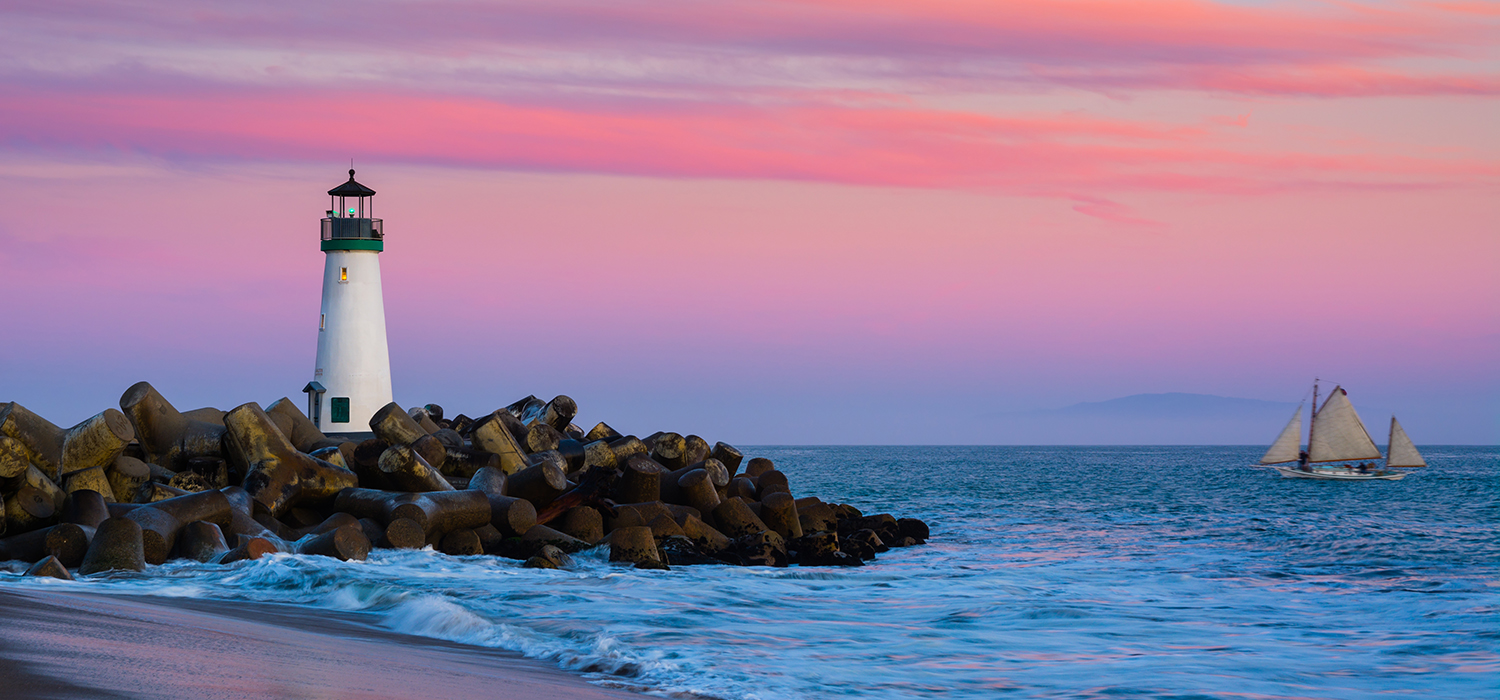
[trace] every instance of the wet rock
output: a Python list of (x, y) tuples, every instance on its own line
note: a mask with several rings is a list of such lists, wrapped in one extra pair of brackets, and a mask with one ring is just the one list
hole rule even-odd
[(868, 516), (841, 519), (837, 523), (838, 530), (841, 535), (849, 535), (864, 529), (872, 530), (879, 535), (882, 540), (889, 544), (898, 540), (902, 537), (896, 519), (888, 513)]
[(505, 538), (496, 554), (513, 559), (525, 560), (537, 554), (544, 546), (551, 545), (566, 553), (575, 553), (589, 548), (589, 544), (544, 525), (535, 525), (521, 537)]
[(458, 529), (450, 532), (443, 536), (439, 550), (446, 554), (454, 556), (472, 556), (484, 553), (484, 547), (478, 534), (472, 529)]
[(572, 565), (571, 557), (555, 546), (545, 545), (536, 554), (525, 561), (523, 568), (561, 569)]
[(717, 558), (705, 554), (687, 537), (681, 535), (665, 536), (658, 539), (658, 545), (659, 553), (665, 555), (667, 564), (671, 566), (703, 565), (721, 564), (725, 562)]
[(837, 533), (823, 531), (806, 535), (788, 543), (788, 551), (794, 551), (797, 555), (796, 559), (798, 564), (804, 566), (822, 566), (833, 565), (834, 554), (840, 552), (839, 541)]
[(24, 576), (43, 577), (49, 577), (69, 581), (74, 580), (66, 567), (56, 556), (48, 556), (29, 567), (25, 572)]
[(831, 507), (824, 503), (816, 502), (804, 505), (798, 502), (798, 510), (799, 522), (805, 535), (821, 532), (838, 532), (838, 522)]
[(87, 575), (113, 570), (143, 571), (146, 565), (141, 526), (134, 521), (124, 518), (109, 518), (99, 525), (79, 569), (80, 574)]
[(901, 536), (913, 539), (916, 544), (921, 544), (930, 538), (930, 530), (928, 525), (924, 521), (914, 518), (899, 518), (897, 521), (898, 531)]
[(421, 524), (409, 518), (394, 518), (386, 525), (383, 537), (380, 542), (382, 547), (396, 549), (420, 549), (425, 545), (426, 534)]
[(646, 524), (652, 530), (655, 537), (659, 540), (670, 537), (685, 537), (685, 533), (681, 526), (673, 519), (669, 515), (663, 514), (655, 517)]
[(254, 560), (279, 551), (279, 547), (269, 539), (260, 537), (243, 537), (236, 547), (223, 554), (218, 563), (229, 564), (241, 561)]
[(771, 530), (764, 530), (735, 539), (730, 549), (737, 555), (742, 565), (753, 566), (787, 567), (790, 562), (786, 542), (781, 536)]
[(689, 515), (677, 520), (684, 535), (690, 540), (702, 551), (709, 554), (716, 555), (730, 549), (733, 541), (721, 532), (708, 525), (696, 516)]
[(666, 568), (666, 563), (660, 559), (655, 539), (650, 528), (641, 526), (618, 528), (610, 533), (609, 540), (610, 551), (609, 558), (610, 562), (621, 562), (634, 564), (638, 568), (658, 569)]
[(138, 524), (143, 532), (143, 554), (147, 563), (160, 564), (165, 562), (173, 549), (180, 530), (190, 522), (204, 521), (226, 526), (232, 523), (231, 505), (226, 495), (218, 491), (206, 491), (164, 500), (154, 503), (131, 508), (124, 516)]
[(726, 501), (718, 506), (713, 512), (713, 517), (716, 528), (732, 539), (740, 538), (769, 529), (765, 523), (759, 518), (743, 500), (735, 498)]
[(873, 558), (873, 554), (885, 552), (890, 549), (881, 537), (874, 530), (864, 529), (856, 532), (842, 540), (847, 543), (857, 543), (869, 550), (869, 555), (865, 554), (863, 548), (857, 555), (866, 560)]
[(759, 516), (768, 528), (778, 533), (787, 541), (801, 537), (803, 533), (795, 501), (790, 494), (782, 492), (774, 492), (767, 495), (761, 503)]
[(219, 525), (202, 521), (195, 521), (183, 527), (177, 538), (175, 555), (180, 558), (190, 559), (201, 562), (217, 561), (230, 549)]

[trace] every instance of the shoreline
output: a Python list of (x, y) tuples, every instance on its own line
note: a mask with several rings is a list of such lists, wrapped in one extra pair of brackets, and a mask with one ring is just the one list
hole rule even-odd
[(470, 646), (374, 628), (359, 620), (358, 614), (266, 603), (38, 590), (0, 586), (0, 675), (7, 679), (7, 698), (67, 700), (102, 698), (359, 698), (493, 698), (518, 700), (541, 697), (569, 700), (638, 700), (645, 695), (597, 686), (565, 671), (514, 652)]

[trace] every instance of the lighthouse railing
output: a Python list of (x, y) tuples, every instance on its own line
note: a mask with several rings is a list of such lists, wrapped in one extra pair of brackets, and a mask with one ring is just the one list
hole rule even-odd
[(383, 219), (336, 217), (322, 219), (321, 239), (325, 241), (339, 239), (360, 239), (383, 240)]

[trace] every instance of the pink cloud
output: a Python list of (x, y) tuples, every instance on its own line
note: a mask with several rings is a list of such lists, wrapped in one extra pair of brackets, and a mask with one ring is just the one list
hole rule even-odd
[(300, 90), (208, 90), (184, 93), (85, 91), (9, 87), (0, 89), (8, 108), (0, 117), (0, 127), (12, 147), (110, 149), (169, 157), (303, 161), (350, 157), (497, 168), (669, 176), (809, 180), (871, 185), (981, 189), (1072, 197), (1076, 191), (1154, 191), (1254, 192), (1290, 188), (1412, 188), (1494, 186), (1500, 165), (1480, 159), (1381, 155), (1327, 155), (1239, 145), (1204, 127), (1066, 115), (1006, 116), (913, 107), (863, 107), (809, 104), (758, 107), (730, 104), (513, 104), (444, 95)]
[[(649, 59), (650, 71), (632, 70), (607, 78), (565, 68), (524, 76), (542, 88), (576, 83), (668, 89), (681, 82), (705, 88), (698, 66), (750, 62), (769, 74), (781, 60), (836, 61), (825, 80), (897, 79), (964, 84), (969, 89), (995, 85), (1074, 86), (1090, 89), (1182, 89), (1282, 95), (1497, 94), (1494, 67), (1486, 62), (1497, 31), (1495, 15), (1472, 3), (1414, 3), (1368, 6), (1316, 3), (1247, 6), (1195, 0), (1002, 0), (991, 2), (924, 0), (737, 0), (729, 2), (622, 3), (587, 0), (540, 2), (425, 2), (359, 3), (345, 0), (319, 4), (315, 13), (302, 3), (272, 2), (182, 11), (178, 3), (12, 2), (8, 12), (17, 26), (36, 27), (16, 39), (54, 34), (36, 48), (59, 51), (59, 64), (99, 57), (113, 67), (150, 65), (131, 60), (167, 47), (184, 50), (235, 49), (277, 53), (275, 64), (225, 51), (214, 61), (250, 61), (258, 70), (284, 77), (328, 81), (327, 70), (365, 78), (410, 79), (403, 71), (434, 62), (448, 66), (422, 79), (460, 82), (469, 91), (495, 88), (483, 78), (494, 66), (540, 55), (573, 54), (598, 63)], [(1368, 74), (1355, 91), (1333, 90), (1327, 75), (1358, 69)], [(1400, 62), (1438, 58), (1454, 62), (1440, 72), (1400, 66)], [(684, 71), (658, 67), (676, 61), (693, 65)], [(390, 64), (379, 59), (395, 52), (409, 60)], [(193, 73), (199, 66), (176, 64), (169, 70)]]

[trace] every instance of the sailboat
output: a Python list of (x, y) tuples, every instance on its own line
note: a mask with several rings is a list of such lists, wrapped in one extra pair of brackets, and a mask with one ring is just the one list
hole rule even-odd
[(1318, 407), (1318, 385), (1315, 380), (1313, 391), (1313, 408), (1309, 428), (1307, 453), (1300, 451), (1302, 404), (1258, 464), (1274, 469), (1285, 477), (1333, 480), (1401, 480), (1407, 475), (1400, 468), (1425, 467), (1426, 463), (1394, 416), (1392, 416), (1386, 461), (1383, 468), (1370, 462), (1335, 465), (1331, 463), (1379, 460), (1381, 455), (1342, 387), (1337, 385), (1322, 406)]

